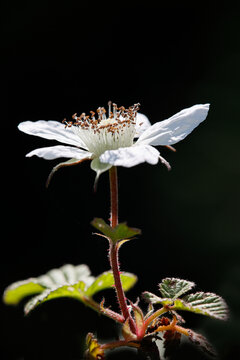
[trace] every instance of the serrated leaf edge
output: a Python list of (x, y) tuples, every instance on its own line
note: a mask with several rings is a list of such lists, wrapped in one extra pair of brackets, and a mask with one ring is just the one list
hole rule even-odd
[(165, 285), (167, 289), (167, 285), (164, 284), (166, 283), (164, 282), (169, 281), (177, 283), (175, 282), (181, 283), (179, 282), (184, 282), (186, 283), (182, 290), (178, 291), (172, 298), (174, 300), (178, 298), (192, 289), (195, 285), (195, 283), (191, 281), (183, 279), (176, 278), (172, 278), (169, 277), (165, 278), (164, 278), (159, 285), (159, 289), (164, 298), (165, 298), (164, 295), (165, 293), (166, 295), (167, 291), (168, 290), (164, 289)]

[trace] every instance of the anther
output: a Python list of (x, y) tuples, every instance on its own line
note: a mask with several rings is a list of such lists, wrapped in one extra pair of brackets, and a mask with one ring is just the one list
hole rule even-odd
[(109, 119), (110, 117), (111, 112), (111, 108), (112, 102), (110, 101), (108, 101), (109, 113)]

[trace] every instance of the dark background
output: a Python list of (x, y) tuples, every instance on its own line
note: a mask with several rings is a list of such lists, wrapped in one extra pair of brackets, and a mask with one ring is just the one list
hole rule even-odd
[[(137, 102), (141, 102), (141, 111), (147, 115), (152, 123), (165, 119), (182, 109), (198, 103), (212, 103), (207, 120), (184, 141), (176, 145), (177, 154), (162, 148), (160, 153), (173, 165), (170, 173), (160, 163), (155, 166), (144, 164), (128, 169), (119, 167), (120, 220), (142, 229), (142, 236), (122, 247), (120, 254), (121, 269), (139, 274), (139, 282), (128, 296), (134, 301), (144, 289), (157, 293), (157, 284), (166, 276), (185, 278), (197, 283), (196, 290), (214, 292), (224, 296), (230, 308), (230, 321), (222, 322), (195, 315), (187, 316), (187, 325), (204, 334), (216, 347), (222, 359), (235, 359), (239, 350), (240, 315), (239, 308), (240, 295), (239, 234), (239, 151), (240, 18), (239, 8), (229, 3), (222, 8), (215, 2), (176, 5), (172, 3), (154, 6), (147, 2), (134, 6), (130, 3), (112, 3), (108, 7), (80, 2), (20, 1), (16, 3), (10, 1), (2, 9), (3, 40), (2, 71), (3, 108), (1, 134), (3, 148), (1, 172), (2, 182), (2, 258), (1, 262), (2, 290), (12, 282), (45, 273), (50, 269), (68, 263), (76, 264), (87, 263), (95, 276), (108, 269), (107, 244), (103, 239), (93, 236), (90, 221), (96, 216), (109, 219), (109, 191), (107, 174), (101, 175), (97, 193), (93, 192), (94, 173), (86, 162), (80, 166), (61, 169), (54, 177), (47, 191), (44, 185), (48, 174), (57, 161), (46, 161), (36, 158), (25, 159), (25, 154), (33, 149), (55, 143), (21, 133), (16, 129), (19, 122), (29, 120), (70, 118), (73, 113), (89, 112), (100, 106), (107, 106), (108, 99), (127, 107)], [(102, 341), (117, 335), (117, 328), (110, 320), (102, 318), (75, 301), (62, 299), (46, 303), (25, 319), (23, 315), (23, 304), (15, 309), (1, 304), (1, 321), (4, 332), (2, 349), (3, 359), (25, 360), (44, 359), (80, 359), (81, 345), (86, 333), (93, 330)], [(183, 344), (177, 359), (205, 359), (204, 355)], [(111, 358), (135, 358), (134, 353), (111, 353)], [(114, 303), (115, 296), (110, 291), (105, 294), (107, 304)]]

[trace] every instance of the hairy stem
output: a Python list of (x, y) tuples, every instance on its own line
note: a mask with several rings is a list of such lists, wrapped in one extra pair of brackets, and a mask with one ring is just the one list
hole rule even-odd
[(109, 171), (110, 187), (111, 208), (110, 217), (110, 223), (112, 228), (115, 228), (118, 224), (118, 186), (117, 169), (114, 165), (113, 167), (111, 167)]
[(85, 304), (94, 310), (101, 314), (103, 314), (108, 317), (120, 323), (123, 323), (125, 320), (122, 315), (119, 314), (109, 309), (105, 309), (98, 303), (91, 298), (87, 296), (83, 296)]
[[(118, 259), (118, 251), (119, 247), (111, 241), (110, 243), (109, 254), (110, 263), (114, 278), (115, 288), (119, 305), (123, 316), (126, 320), (129, 318), (131, 329), (135, 334), (136, 329), (135, 328), (135, 324), (129, 312), (127, 305), (124, 291), (122, 285), (120, 275), (120, 271)], [(109, 171), (110, 187), (111, 210), (110, 217), (110, 222), (112, 229), (118, 225), (118, 187), (117, 172), (117, 168), (113, 166)]]

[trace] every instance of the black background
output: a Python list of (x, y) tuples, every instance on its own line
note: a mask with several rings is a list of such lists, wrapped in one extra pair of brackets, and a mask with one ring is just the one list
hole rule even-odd
[[(224, 296), (230, 308), (230, 320), (225, 323), (197, 316), (187, 316), (187, 325), (207, 336), (217, 349), (221, 359), (235, 359), (239, 350), (240, 313), (239, 218), (239, 148), (240, 20), (240, 10), (229, 2), (222, 9), (217, 2), (201, 3), (152, 5), (147, 2), (136, 5), (129, 3), (112, 3), (108, 6), (100, 4), (77, 2), (24, 1), (14, 3), (10, 1), (2, 9), (3, 38), (2, 73), (3, 106), (1, 134), (2, 154), (2, 257), (1, 264), (2, 290), (12, 282), (45, 273), (50, 269), (68, 263), (76, 264), (87, 263), (95, 276), (108, 269), (107, 244), (103, 239), (93, 236), (90, 221), (96, 216), (109, 219), (109, 186), (107, 173), (101, 176), (97, 192), (93, 192), (94, 173), (86, 162), (80, 166), (61, 169), (54, 177), (47, 191), (44, 185), (48, 174), (57, 161), (46, 161), (36, 158), (26, 159), (25, 154), (33, 149), (55, 143), (21, 133), (16, 129), (19, 122), (29, 120), (70, 118), (73, 113), (89, 112), (100, 106), (107, 106), (108, 99), (126, 107), (141, 102), (141, 111), (147, 115), (152, 123), (165, 119), (183, 108), (199, 103), (212, 103), (207, 120), (184, 141), (176, 145), (177, 153), (172, 153), (162, 147), (161, 154), (173, 165), (170, 173), (160, 164), (153, 166), (144, 164), (128, 169), (119, 167), (120, 220), (142, 229), (142, 236), (122, 247), (120, 254), (121, 269), (139, 274), (139, 282), (128, 296), (134, 301), (144, 289), (157, 293), (157, 284), (166, 276), (185, 278), (197, 283), (196, 290), (214, 292)], [(80, 359), (84, 335), (93, 330), (102, 341), (117, 335), (117, 328), (110, 320), (102, 318), (75, 301), (63, 299), (46, 303), (25, 319), (23, 315), (23, 305), (13, 308), (1, 305), (1, 321), (4, 332), (1, 350), (4, 359)], [(206, 357), (183, 344), (178, 358), (201, 359)], [(107, 304), (114, 303), (115, 296), (110, 291), (105, 294)], [(111, 358), (120, 358), (128, 353), (111, 353)], [(129, 353), (127, 357), (134, 359), (134, 353)]]

